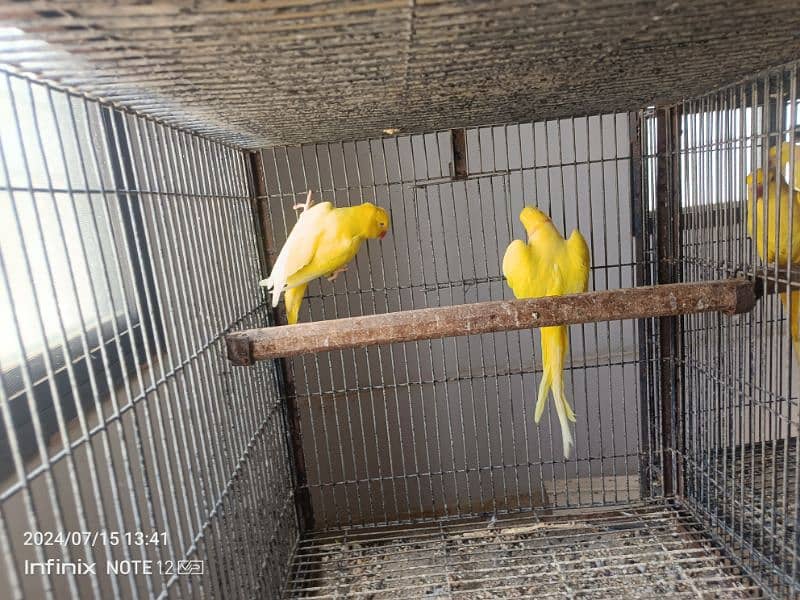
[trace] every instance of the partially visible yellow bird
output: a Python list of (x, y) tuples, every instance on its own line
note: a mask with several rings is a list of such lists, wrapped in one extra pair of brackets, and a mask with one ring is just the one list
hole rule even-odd
[(259, 283), (272, 291), (272, 306), (277, 306), (282, 292), (286, 290), (285, 301), (288, 324), (295, 324), (308, 283), (317, 277), (325, 276), (331, 281), (347, 269), (346, 265), (354, 258), (365, 239), (384, 238), (390, 226), (390, 218), (385, 210), (368, 202), (356, 206), (335, 208), (330, 201), (313, 205), (311, 192), (309, 191), (306, 203), (294, 205), (303, 211), (289, 235), (276, 260), (269, 277)]
[[(580, 232), (575, 228), (567, 241), (562, 237), (548, 216), (537, 208), (526, 206), (521, 212), (519, 218), (527, 233), (527, 243), (515, 239), (508, 247), (504, 255), (502, 269), (508, 284), (517, 298), (530, 298), (561, 295), (585, 292), (588, 288), (590, 254), (586, 243)], [(561, 427), (564, 458), (568, 458), (573, 441), (570, 429), (569, 421), (575, 422), (575, 415), (564, 391), (563, 368), (568, 345), (567, 326), (541, 327), (543, 370), (534, 417), (538, 425), (543, 413), (548, 392), (552, 390), (552, 394)]]
[[(749, 236), (756, 242), (757, 251), (762, 260), (769, 264), (776, 260), (781, 268), (800, 264), (800, 193), (791, 189), (783, 177), (777, 178), (774, 163), (776, 155), (773, 148), (770, 152), (766, 178), (766, 197), (765, 199), (764, 172), (761, 168), (746, 177), (747, 189), (747, 224)], [(794, 290), (789, 293), (785, 292), (780, 295), (781, 300), (789, 314), (790, 328), (796, 360), (800, 361), (800, 290)], [(778, 214), (776, 220), (776, 200)], [(766, 213), (766, 232), (764, 223)], [(755, 187), (755, 201), (753, 193)]]

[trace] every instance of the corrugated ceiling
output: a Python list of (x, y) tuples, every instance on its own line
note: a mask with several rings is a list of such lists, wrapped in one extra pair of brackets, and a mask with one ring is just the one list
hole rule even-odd
[(762, 0), (727, 2), (704, 0), (669, 2), (619, 1), (577, 2), (393, 0), (221, 2), (217, 1), (119, 2), (33, 0), (0, 5), (0, 61), (11, 67), (227, 141), (251, 147), (290, 143), (375, 137), (387, 128), (416, 132), (471, 125), (524, 121), (623, 110), (695, 96), (764, 68), (800, 57), (800, 6), (793, 2)]

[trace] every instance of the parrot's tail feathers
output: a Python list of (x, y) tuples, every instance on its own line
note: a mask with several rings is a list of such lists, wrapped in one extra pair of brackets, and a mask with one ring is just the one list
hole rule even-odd
[(291, 325), (296, 324), (298, 320), (299, 310), (308, 284), (302, 284), (297, 287), (286, 289), (284, 296), (288, 324)]
[(538, 424), (544, 409), (548, 393), (551, 389), (561, 428), (564, 457), (568, 458), (573, 442), (569, 422), (575, 422), (575, 414), (565, 395), (563, 381), (563, 365), (568, 345), (567, 327), (561, 326), (555, 327), (545, 327), (540, 330), (542, 343), (543, 371), (535, 413), (535, 420)]
[(562, 386), (559, 382), (553, 385), (554, 399), (562, 434), (562, 441), (564, 458), (568, 459), (570, 455), (570, 451), (573, 445), (573, 440), (570, 427), (570, 421), (575, 422), (575, 416), (573, 411), (567, 400)]
[(280, 288), (276, 286), (272, 288), (272, 307), (274, 308), (278, 306), (281, 294), (284, 290), (282, 285)]
[(549, 375), (545, 370), (545, 372), (540, 383), (537, 402), (535, 408), (534, 420), (537, 424), (540, 422), (546, 403), (549, 390), (550, 392), (551, 384)]

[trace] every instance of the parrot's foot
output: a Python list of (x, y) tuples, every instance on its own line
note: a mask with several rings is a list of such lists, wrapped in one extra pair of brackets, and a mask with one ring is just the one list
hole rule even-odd
[(297, 210), (301, 210), (303, 211), (307, 210), (313, 206), (312, 193), (310, 189), (307, 195), (307, 199), (305, 203), (301, 203), (293, 205), (293, 209)]
[(339, 274), (344, 273), (347, 269), (346, 265), (334, 271), (328, 276), (326, 278), (328, 281), (333, 282), (337, 278)]

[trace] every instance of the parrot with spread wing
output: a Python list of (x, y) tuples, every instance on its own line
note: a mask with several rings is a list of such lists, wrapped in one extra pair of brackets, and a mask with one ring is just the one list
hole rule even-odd
[(306, 202), (293, 207), (302, 211), (297, 222), (291, 231), (275, 262), (269, 277), (261, 281), (260, 285), (272, 291), (272, 307), (278, 306), (281, 293), (285, 291), (285, 302), (288, 324), (295, 324), (308, 283), (314, 279), (325, 276), (330, 282), (347, 269), (347, 264), (353, 259), (366, 239), (383, 239), (390, 226), (390, 218), (386, 210), (368, 202), (356, 206), (335, 208), (330, 201), (313, 204), (310, 190)]
[[(782, 175), (778, 178), (775, 167), (776, 149), (770, 148), (766, 177), (761, 167), (747, 176), (747, 223), (748, 233), (755, 242), (758, 253), (762, 260), (771, 264), (777, 259), (779, 266), (783, 267), (800, 264), (800, 192), (791, 189)], [(781, 301), (789, 313), (790, 328), (796, 360), (800, 361), (800, 289), (780, 294)], [(791, 148), (786, 148), (786, 152), (781, 151), (785, 159)], [(778, 213), (776, 224), (776, 201)], [(766, 213), (766, 232), (764, 223)]]
[[(590, 260), (588, 247), (582, 235), (577, 229), (565, 240), (545, 213), (536, 208), (526, 206), (521, 212), (519, 218), (527, 233), (527, 243), (516, 239), (507, 247), (502, 264), (503, 273), (516, 298), (531, 298), (587, 292)], [(569, 422), (575, 422), (575, 414), (565, 394), (563, 378), (563, 368), (569, 342), (567, 327), (563, 326), (544, 327), (540, 329), (543, 361), (543, 373), (539, 388), (534, 418), (538, 425), (543, 413), (548, 394), (551, 390), (561, 428), (564, 458), (568, 458), (573, 442)]]

